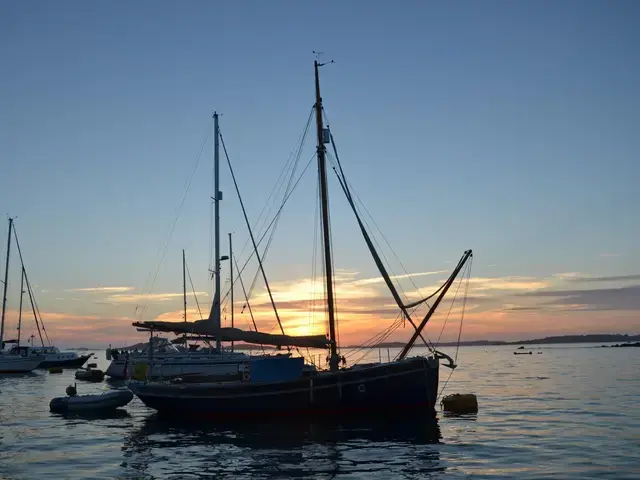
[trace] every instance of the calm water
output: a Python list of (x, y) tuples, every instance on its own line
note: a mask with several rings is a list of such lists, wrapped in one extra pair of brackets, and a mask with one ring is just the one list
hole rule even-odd
[[(379, 418), (366, 423), (353, 420), (340, 423), (302, 421), (269, 424), (189, 425), (161, 422), (135, 398), (122, 414), (99, 418), (63, 417), (51, 414), (48, 408), (51, 397), (64, 395), (64, 387), (74, 381), (72, 369), (56, 376), (43, 372), (22, 376), (0, 376), (0, 479), (65, 478), (142, 478), (146, 479), (237, 478), (475, 478), (640, 479), (640, 349), (592, 348), (574, 345), (542, 348), (543, 355), (514, 356), (512, 347), (461, 347), (459, 365), (444, 393), (472, 392), (478, 395), (480, 410), (477, 416), (453, 418), (438, 412), (437, 424), (426, 419)], [(78, 383), (79, 394), (109, 388), (107, 384)], [(104, 351), (99, 351), (98, 367), (105, 368)], [(450, 370), (443, 369), (443, 384)]]

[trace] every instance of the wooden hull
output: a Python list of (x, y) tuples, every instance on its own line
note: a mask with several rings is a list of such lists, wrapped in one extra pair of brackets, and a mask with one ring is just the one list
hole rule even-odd
[(346, 369), (335, 373), (325, 372), (303, 376), (294, 380), (277, 382), (240, 382), (228, 384), (177, 384), (130, 382), (128, 386), (134, 394), (140, 398), (146, 406), (173, 417), (196, 417), (227, 418), (231, 416), (263, 416), (297, 414), (332, 414), (413, 408), (434, 412), (438, 388), (439, 368), (438, 359), (415, 357), (401, 361)]

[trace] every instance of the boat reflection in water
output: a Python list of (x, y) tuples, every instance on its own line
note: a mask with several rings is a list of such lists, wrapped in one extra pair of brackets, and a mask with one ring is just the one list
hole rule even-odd
[(258, 421), (231, 421), (213, 424), (168, 420), (154, 414), (144, 420), (141, 426), (126, 438), (123, 448), (126, 468), (136, 475), (149, 475), (155, 478), (168, 478), (179, 473), (184, 478), (219, 478), (226, 474), (233, 478), (296, 477), (323, 478), (338, 474), (384, 473), (390, 477), (411, 474), (416, 475), (442, 472), (446, 468), (441, 463), (438, 449), (434, 444), (440, 443), (442, 437), (436, 416), (430, 414), (418, 415), (400, 414), (381, 416), (376, 419), (366, 416), (337, 417), (320, 419), (308, 417)]

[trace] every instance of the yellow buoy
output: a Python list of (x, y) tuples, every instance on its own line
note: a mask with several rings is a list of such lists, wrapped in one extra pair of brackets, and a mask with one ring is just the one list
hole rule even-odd
[(478, 405), (476, 396), (473, 394), (451, 394), (442, 398), (441, 403), (444, 410), (449, 412), (461, 414), (470, 413), (478, 413)]
[(53, 366), (55, 367), (51, 367), (48, 369), (49, 373), (53, 374), (56, 373), (63, 373), (63, 368), (60, 366)]

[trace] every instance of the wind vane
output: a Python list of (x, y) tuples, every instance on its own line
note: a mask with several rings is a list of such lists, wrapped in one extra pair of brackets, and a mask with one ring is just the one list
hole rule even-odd
[(321, 52), (313, 50), (313, 52), (316, 56), (316, 60), (318, 64), (318, 67), (326, 65), (326, 64), (335, 63), (334, 60), (328, 61), (330, 62), (320, 63), (320, 56), (324, 54), (324, 52)]

